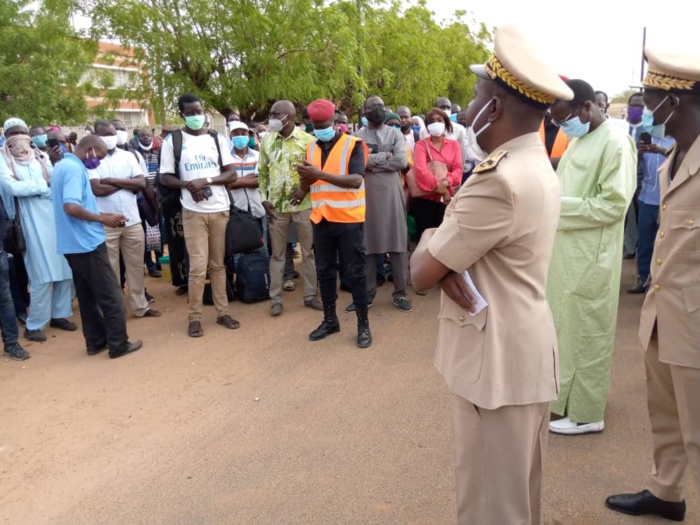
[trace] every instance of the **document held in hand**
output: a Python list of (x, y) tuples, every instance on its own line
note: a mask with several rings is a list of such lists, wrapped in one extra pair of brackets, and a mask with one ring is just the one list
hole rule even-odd
[(472, 292), (476, 298), (475, 311), (469, 314), (472, 316), (477, 316), (482, 310), (488, 306), (488, 304), (484, 298), (483, 298), (473, 282), (468, 271), (464, 271), (462, 275), (468, 286), (471, 288)]

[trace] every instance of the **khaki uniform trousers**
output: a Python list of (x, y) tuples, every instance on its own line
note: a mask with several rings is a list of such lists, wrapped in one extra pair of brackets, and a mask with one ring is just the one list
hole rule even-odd
[(315, 298), (317, 290), (317, 277), (313, 247), (313, 232), (310, 218), (312, 209), (295, 212), (277, 212), (274, 219), (270, 222), (269, 227), (271, 246), (270, 275), (270, 297), (272, 303), (283, 303), (282, 293), (286, 251), (289, 234), (292, 222), (295, 222), (302, 254), (302, 272), (304, 284), (303, 295), (305, 300)]
[(217, 318), (229, 314), (229, 306), (226, 288), (226, 276), (224, 260), (225, 256), (225, 235), (229, 217), (229, 211), (206, 213), (183, 209), (182, 212), (184, 235), (189, 258), (188, 303), (188, 321), (202, 321), (203, 297), (207, 271), (209, 271), (213, 299)]
[(136, 317), (142, 317), (149, 308), (145, 295), (144, 268), (145, 234), (141, 222), (125, 228), (115, 228), (105, 227), (106, 245), (111, 265), (121, 289), (119, 254), (124, 261), (126, 286), (128, 290), (128, 298), (131, 309)]
[(648, 490), (657, 497), (665, 501), (678, 502), (683, 501), (683, 482), (688, 465), (696, 475), (697, 481), (700, 485), (700, 369), (691, 368), (659, 362), (658, 340), (653, 335), (644, 358), (645, 362), (648, 402), (653, 444), (653, 468)]
[(491, 410), (480, 408), (457, 395), (453, 395), (453, 419), (455, 438), (455, 468), (459, 525), (540, 525), (541, 504), (541, 480), (548, 434), (549, 412), (549, 402), (517, 406), (506, 406)]

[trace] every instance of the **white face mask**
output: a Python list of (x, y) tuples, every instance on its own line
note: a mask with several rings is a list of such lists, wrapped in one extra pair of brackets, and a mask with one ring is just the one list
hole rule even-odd
[(102, 136), (100, 137), (106, 146), (108, 151), (114, 150), (116, 147), (118, 143), (118, 137), (115, 135), (111, 136)]
[(140, 148), (144, 150), (145, 151), (149, 151), (152, 149), (153, 145), (153, 141), (151, 141), (148, 146), (144, 146), (140, 141), (139, 144)]
[(442, 122), (435, 122), (437, 123), (432, 123), (427, 126), (427, 129), (430, 135), (434, 137), (438, 137), (443, 135), (445, 131), (445, 124)]
[(473, 129), (480, 117), (493, 101), (493, 97), (482, 107), (473, 120), (471, 125), (467, 127), (466, 143), (467, 154), (474, 157), (472, 160), (480, 162), (486, 158), (487, 154), (479, 145), (478, 142), (477, 137), (492, 124), (488, 122), (476, 131)]
[(125, 145), (127, 141), (128, 137), (128, 135), (127, 131), (119, 130), (117, 130), (117, 145)]
[(466, 128), (465, 146), (467, 159), (466, 160), (479, 163), (485, 159), (487, 155), (479, 145), (477, 139), (476, 134), (471, 126)]
[(277, 119), (270, 119), (269, 122), (268, 128), (270, 132), (280, 132), (283, 128), (285, 124), (283, 120)]

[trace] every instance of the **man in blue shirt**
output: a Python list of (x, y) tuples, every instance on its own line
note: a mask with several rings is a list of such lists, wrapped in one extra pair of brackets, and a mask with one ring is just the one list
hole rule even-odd
[(89, 181), (87, 169), (96, 169), (100, 162), (107, 154), (107, 148), (99, 136), (89, 135), (80, 141), (74, 154), (66, 154), (64, 160), (57, 165), (52, 174), (52, 190), (57, 232), (57, 251), (65, 256), (72, 270), (88, 355), (94, 355), (109, 347), (109, 358), (117, 358), (141, 348), (142, 341), (129, 342), (126, 327), (126, 312), (122, 292), (111, 265), (105, 242), (106, 238), (102, 225), (114, 228), (126, 225), (126, 217), (118, 214), (100, 214)]
[(658, 228), (660, 193), (658, 169), (666, 159), (665, 155), (675, 142), (670, 136), (660, 139), (651, 137), (651, 143), (639, 142), (638, 147), (638, 152), (640, 159), (640, 164), (643, 171), (643, 179), (641, 185), (641, 189), (638, 199), (638, 228), (637, 257), (638, 279), (635, 285), (626, 291), (631, 294), (643, 294), (648, 290), (648, 281), (655, 239)]

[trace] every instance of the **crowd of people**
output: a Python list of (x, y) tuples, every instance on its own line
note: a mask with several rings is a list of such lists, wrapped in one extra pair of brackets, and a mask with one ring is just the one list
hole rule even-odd
[[(0, 158), (0, 239), (0, 315), (5, 353), (18, 361), (30, 357), (19, 343), (18, 322), (26, 324), (25, 339), (44, 343), (46, 326), (71, 331), (75, 294), (88, 355), (106, 350), (112, 359), (141, 349), (142, 342), (128, 339), (126, 302), (136, 318), (158, 318), (144, 276), (160, 277), (166, 263), (175, 293), (188, 298), (187, 335), (202, 338), (206, 297), (214, 305), (216, 324), (231, 330), (241, 327), (228, 308), (232, 296), (250, 294), (250, 301), (269, 299), (272, 318), (284, 313), (284, 294), (303, 282), (303, 307), (323, 313), (320, 325), (308, 335), (315, 342), (341, 331), (337, 312), (338, 284), (353, 296), (346, 310), (357, 314), (357, 347), (372, 346), (369, 312), (381, 283), (391, 280), (396, 311), (412, 312), (409, 285), (420, 296), (439, 285), (443, 291), (436, 365), (453, 393), (459, 523), (540, 523), (539, 494), (547, 432), (569, 435), (603, 432), (616, 328), (622, 259), (636, 258), (638, 280), (626, 291), (647, 294), (640, 331), (645, 348), (655, 468), (647, 492), (609, 497), (608, 507), (631, 514), (653, 514), (683, 520), (682, 481), (687, 463), (700, 474), (700, 414), (694, 404), (700, 394), (700, 281), (696, 274), (700, 244), (695, 173), (700, 165), (700, 71), (694, 58), (648, 51), (650, 66), (644, 90), (629, 97), (625, 121), (608, 116), (609, 98), (585, 81), (556, 75), (512, 25), (496, 32), (495, 53), (485, 65), (471, 67), (479, 79), (467, 109), (441, 96), (425, 115), (413, 115), (409, 107), (388, 108), (380, 96), (368, 96), (359, 112), (360, 129), (351, 130), (347, 117), (330, 100), (318, 99), (301, 108), (285, 99), (271, 105), (268, 123), (245, 123), (237, 110), (228, 115), (225, 136), (209, 128), (203, 103), (192, 93), (178, 98), (182, 128), (164, 128), (160, 135), (138, 129), (130, 139), (123, 121), (98, 120), (81, 141), (55, 127), (29, 126), (17, 116), (6, 121)], [(235, 251), (229, 244), (245, 232), (253, 232), (253, 245)], [(508, 505), (488, 496), (504, 492)], [(477, 309), (479, 292), (488, 304)], [(300, 251), (301, 273), (293, 264)]]

